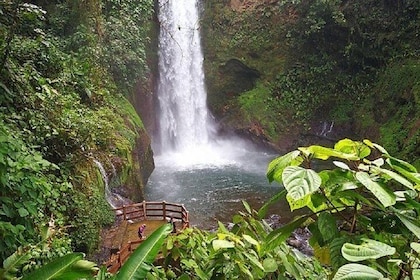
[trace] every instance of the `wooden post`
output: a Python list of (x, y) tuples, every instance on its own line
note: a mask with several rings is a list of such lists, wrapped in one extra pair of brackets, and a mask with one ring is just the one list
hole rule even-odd
[(164, 200), (162, 203), (163, 211), (163, 215), (162, 213), (163, 217), (163, 220), (166, 220), (166, 203)]
[(123, 207), (122, 211), (123, 209), (123, 220), (126, 220), (127, 219), (126, 214), (126, 209), (125, 205), (121, 206)]
[(144, 219), (147, 220), (147, 215), (146, 210), (147, 206), (146, 208), (146, 202), (147, 201), (143, 200), (143, 211)]

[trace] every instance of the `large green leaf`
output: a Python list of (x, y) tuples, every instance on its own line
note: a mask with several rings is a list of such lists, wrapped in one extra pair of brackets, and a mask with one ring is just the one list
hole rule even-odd
[(417, 171), (416, 167), (415, 167), (409, 163), (400, 159), (390, 156), (389, 155), (387, 161), (390, 166), (394, 168), (397, 167), (401, 168), (409, 172), (413, 173), (417, 173)]
[(383, 275), (381, 273), (374, 269), (364, 265), (356, 264), (347, 264), (340, 267), (334, 277), (333, 280), (369, 280), (384, 279)]
[[(361, 142), (355, 141), (348, 139), (344, 139), (339, 141), (335, 144), (334, 149), (335, 150), (348, 155), (355, 156), (361, 159), (362, 159), (370, 155), (371, 151), (371, 150), (368, 146)], [(354, 158), (349, 158), (347, 159), (354, 160), (358, 160), (353, 157)]]
[(296, 165), (300, 164), (303, 160), (296, 160), (300, 154), (300, 151), (296, 150), (295, 150), (273, 160), (269, 163), (267, 173), (267, 177), (269, 180), (269, 182), (276, 181), (279, 183), (283, 182), (282, 181), (282, 174), (285, 167), (292, 165)]
[(396, 252), (395, 248), (390, 246), (386, 244), (375, 240), (367, 239), (363, 238), (360, 245), (349, 243), (345, 243), (342, 247), (341, 251), (344, 258), (345, 258), (349, 261), (355, 262), (362, 261), (369, 259), (377, 259), (388, 255), (392, 255)]
[(388, 190), (387, 188), (372, 180), (369, 174), (365, 172), (357, 172), (356, 175), (356, 179), (360, 182), (381, 202), (384, 207), (387, 207), (395, 204), (396, 202), (396, 198), (395, 194)]
[(288, 192), (287, 196), (288, 196), (294, 200), (298, 200), (318, 190), (321, 184), (321, 179), (319, 175), (313, 170), (295, 166), (290, 166), (285, 168), (282, 175), (283, 183), (285, 187)]
[(405, 178), (397, 173), (383, 168), (375, 167), (371, 167), (372, 172), (376, 172), (380, 174), (384, 174), (408, 188), (413, 189), (414, 189), (413, 184)]
[(358, 160), (360, 159), (358, 155), (349, 153), (346, 153), (322, 146), (312, 145), (313, 146), (305, 147), (300, 147), (299, 150), (302, 151), (305, 155), (310, 156), (317, 159), (326, 160), (332, 157), (333, 157), (350, 160)]
[(139, 246), (132, 254), (124, 264), (119, 271), (116, 276), (116, 280), (124, 280), (141, 279), (145, 278), (146, 274), (151, 269), (150, 264), (152, 264), (160, 250), (163, 243), (165, 239), (172, 231), (172, 224), (164, 224), (156, 230), (142, 243)]
[(96, 270), (95, 264), (89, 261), (83, 260), (83, 253), (72, 253), (56, 259), (31, 273), (25, 276), (23, 280), (39, 279), (48, 280), (67, 280), (87, 278), (93, 275)]

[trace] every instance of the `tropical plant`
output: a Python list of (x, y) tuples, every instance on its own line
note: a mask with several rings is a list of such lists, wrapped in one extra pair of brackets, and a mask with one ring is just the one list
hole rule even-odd
[(244, 201), (245, 211), (234, 216), (231, 230), (219, 222), (217, 231), (213, 232), (192, 228), (185, 229), (177, 235), (169, 236), (163, 251), (164, 260), (161, 267), (155, 267), (147, 279), (325, 279), (326, 273), (317, 261), (294, 250), (282, 242), (273, 246), (270, 237), (271, 227), (264, 221), (260, 220), (258, 213), (251, 209), (248, 204)]
[(272, 244), (277, 244), (295, 228), (306, 224), (312, 232), (311, 244), (314, 248), (315, 256), (326, 265), (331, 266), (335, 274), (334, 279), (381, 279), (386, 276), (395, 279), (404, 279), (418, 273), (418, 240), (420, 236), (420, 202), (419, 204), (420, 175), (414, 166), (389, 154), (383, 147), (368, 140), (361, 142), (344, 139), (337, 142), (333, 148), (318, 146), (301, 147), (274, 160), (269, 164), (267, 175), (270, 181), (275, 181), (284, 185), (286, 198), (292, 210), (307, 208), (311, 213), (296, 217), (292, 222), (271, 233)]
[(172, 231), (172, 224), (164, 224), (153, 232), (145, 241), (140, 244), (138, 248), (134, 251), (130, 257), (124, 264), (116, 275), (115, 280), (125, 280), (144, 279), (149, 270), (152, 268), (151, 265), (160, 251), (163, 244), (166, 238)]
[[(147, 274), (152, 267), (152, 265), (161, 249), (163, 243), (167, 237), (172, 231), (172, 224), (164, 224), (156, 230), (144, 241), (137, 248), (126, 261), (116, 275), (107, 274), (105, 266), (99, 269), (95, 263), (85, 260), (83, 253), (72, 253), (57, 257), (50, 262), (42, 266), (23, 276), (22, 280), (37, 279), (66, 279), (70, 280), (85, 279), (90, 279), (103, 280), (107, 279), (124, 280), (145, 279)], [(20, 249), (5, 260), (3, 267), (0, 271), (0, 275), (1, 279), (17, 279), (16, 274), (19, 270), (19, 267), (28, 263), (31, 258), (31, 252), (27, 250), (23, 253)], [(46, 241), (51, 235), (51, 227), (49, 233)]]
[(59, 279), (68, 279), (70, 280), (85, 279), (90, 276), (93, 276), (96, 271), (98, 270), (95, 263), (89, 261), (83, 260), (83, 253), (72, 253), (55, 259), (51, 262), (29, 274), (22, 278), (23, 280), (38, 279), (52, 280)]

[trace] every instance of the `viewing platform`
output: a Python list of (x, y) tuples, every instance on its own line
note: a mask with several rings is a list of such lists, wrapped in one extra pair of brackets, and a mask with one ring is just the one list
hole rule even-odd
[[(189, 214), (185, 207), (181, 204), (169, 203), (164, 201), (160, 202), (149, 202), (143, 201), (143, 202), (124, 206), (114, 209), (117, 219), (121, 222), (110, 235), (109, 234), (104, 242), (111, 252), (111, 256), (105, 264), (109, 272), (116, 273), (134, 250), (156, 229), (165, 223), (169, 222), (171, 217), (175, 223), (176, 230), (179, 231), (189, 227)], [(144, 234), (145, 238), (141, 240), (138, 236), (138, 227), (143, 224), (147, 225)]]

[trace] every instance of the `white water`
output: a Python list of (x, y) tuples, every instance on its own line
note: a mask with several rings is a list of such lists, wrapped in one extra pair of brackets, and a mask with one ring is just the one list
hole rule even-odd
[(214, 143), (215, 126), (206, 104), (206, 92), (204, 80), (203, 61), (199, 30), (198, 0), (180, 0), (174, 1), (160, 0), (159, 22), (161, 26), (159, 40), (159, 68), (158, 97), (160, 109), (159, 121), (160, 141), (159, 149), (167, 158), (178, 159), (179, 164), (201, 164), (205, 162), (219, 161), (215, 156), (215, 151), (212, 147)]
[[(104, 180), (105, 190), (105, 197), (109, 205), (114, 209), (120, 207), (121, 205), (125, 200), (121, 196), (117, 194), (112, 192), (109, 186), (109, 178), (105, 169), (101, 162), (95, 159), (93, 159), (94, 162), (97, 166), (102, 176), (103, 182)], [(112, 164), (112, 166), (114, 172), (115, 168)]]

